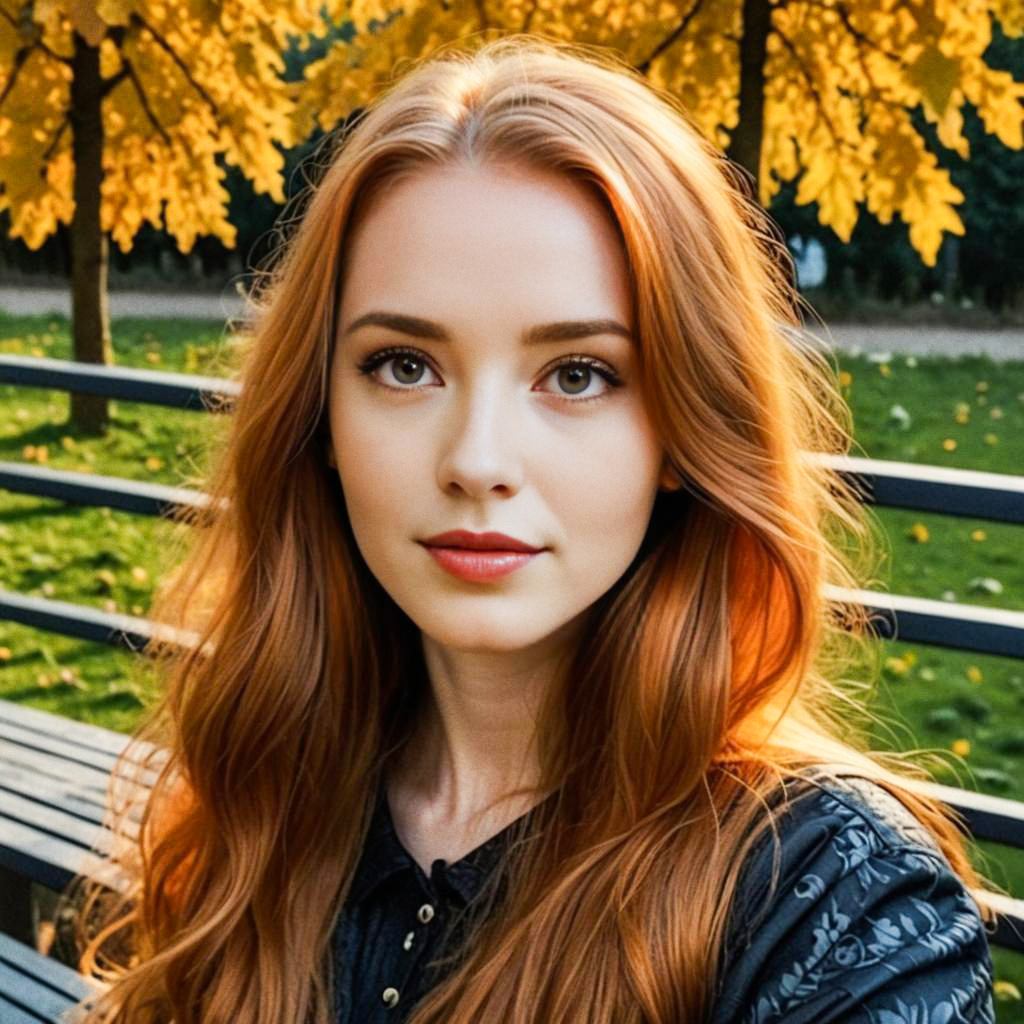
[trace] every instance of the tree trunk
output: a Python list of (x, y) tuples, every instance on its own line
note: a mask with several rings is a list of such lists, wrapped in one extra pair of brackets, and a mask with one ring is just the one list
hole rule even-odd
[(942, 282), (942, 289), (945, 300), (950, 303), (954, 301), (960, 281), (960, 267), (959, 269), (961, 241), (959, 236), (948, 233), (943, 238), (939, 254)]
[[(73, 359), (109, 365), (113, 362), (107, 293), (108, 243), (100, 225), (100, 192), (103, 173), (102, 162), (104, 141), (102, 117), (102, 85), (99, 50), (75, 32), (70, 115), (74, 169), (74, 212), (70, 230), (71, 250)], [(108, 399), (103, 396), (71, 393), (70, 425), (82, 433), (105, 434), (109, 422)]]
[(739, 104), (739, 121), (733, 132), (727, 152), (729, 158), (748, 172), (752, 179), (753, 197), (758, 197), (764, 114), (765, 64), (772, 13), (770, 0), (743, 0), (741, 37), (739, 51), (740, 75)]

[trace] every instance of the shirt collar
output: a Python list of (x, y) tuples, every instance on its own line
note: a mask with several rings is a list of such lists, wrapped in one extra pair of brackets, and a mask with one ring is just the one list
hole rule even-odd
[[(354, 904), (360, 903), (370, 896), (380, 885), (401, 871), (418, 869), (411, 855), (405, 850), (397, 836), (387, 800), (385, 787), (382, 782), (377, 789), (370, 825), (361, 856), (354, 875), (348, 898)], [(530, 810), (456, 862), (448, 864), (436, 859), (431, 872), (443, 880), (465, 903), (469, 903), (478, 893), (491, 872), (496, 866), (517, 825), (535, 812)]]

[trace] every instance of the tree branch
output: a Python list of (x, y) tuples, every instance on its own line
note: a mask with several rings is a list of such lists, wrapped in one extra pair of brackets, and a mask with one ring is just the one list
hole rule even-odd
[(116, 86), (129, 77), (129, 73), (127, 69), (127, 62), (125, 61), (125, 66), (118, 72), (109, 79), (104, 80), (101, 92), (102, 97), (105, 98)]
[(62, 136), (69, 123), (69, 119), (65, 118), (62, 122), (57, 132), (49, 145), (42, 155), (40, 166), (40, 173), (45, 173), (45, 166), (51, 158), (55, 152)]
[[(71, 58), (62, 56), (54, 51), (42, 41), (41, 36), (32, 40), (34, 41), (24, 49), (29, 49), (37, 48), (53, 59), (71, 66)], [(19, 36), (23, 34), (23, 30), (13, 15), (3, 7), (0, 7), (0, 14), (11, 24), (15, 31)]]
[(161, 49), (167, 53), (191, 86), (208, 105), (218, 120), (222, 120), (221, 112), (216, 102), (201, 84), (197, 82), (184, 62), (165, 39), (151, 27), (147, 21), (137, 12), (133, 12), (131, 16), (132, 21), (142, 26), (150, 35)]
[(825, 108), (821, 95), (815, 82), (803, 59), (790, 39), (777, 26), (774, 30), (782, 43), (792, 56), (813, 97), (818, 114), (825, 121), (834, 143), (838, 149), (843, 144), (838, 137), (834, 126)]
[(154, 128), (160, 135), (168, 146), (172, 145), (172, 140), (164, 127), (160, 124), (152, 110), (139, 78), (130, 62), (125, 60), (124, 69), (134, 85), (140, 104)]
[(531, 22), (536, 10), (536, 0), (533, 0), (526, 12), (520, 31), (524, 33), (528, 31)]
[(652, 62), (679, 39), (685, 31), (702, 6), (704, 0), (695, 0), (692, 7), (686, 13), (678, 26), (662, 40), (646, 58), (637, 65), (637, 71), (646, 74)]
[(0, 95), (0, 107), (5, 102), (8, 96), (15, 86), (19, 73), (28, 55), (31, 50), (31, 46), (21, 47), (15, 54), (12, 69)]
[(901, 65), (904, 63), (900, 55), (887, 50), (877, 41), (872, 39), (865, 33), (855, 27), (852, 23), (849, 9), (841, 4), (833, 4), (819, 0), (800, 0), (802, 2), (836, 14), (846, 30), (857, 41), (881, 53), (889, 59)]

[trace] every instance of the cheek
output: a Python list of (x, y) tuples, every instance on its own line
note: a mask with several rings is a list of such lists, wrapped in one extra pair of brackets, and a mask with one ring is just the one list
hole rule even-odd
[(661, 448), (642, 411), (630, 405), (623, 408), (620, 414), (598, 425), (596, 419), (568, 445), (559, 447), (557, 460), (548, 460), (546, 470), (550, 493), (556, 494), (561, 518), (571, 537), (574, 532), (579, 540), (620, 549), (638, 546), (645, 532), (656, 495), (661, 458)]
[(361, 413), (358, 401), (352, 401), (346, 406), (340, 406), (331, 419), (331, 429), (342, 490), (354, 531), (362, 544), (363, 540), (372, 541), (375, 526), (399, 523), (403, 514), (414, 506), (410, 496), (420, 484), (418, 473), (422, 472), (425, 455), (415, 447), (416, 437), (401, 434), (396, 437), (393, 424), (389, 427), (387, 418)]

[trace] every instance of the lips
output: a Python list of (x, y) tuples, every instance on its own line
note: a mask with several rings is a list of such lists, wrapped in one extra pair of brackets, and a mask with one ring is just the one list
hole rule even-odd
[(458, 547), (424, 545), (427, 552), (442, 569), (461, 580), (475, 582), (487, 582), (496, 580), (511, 574), (537, 557), (540, 552), (534, 551), (490, 550), (481, 550)]
[(512, 552), (537, 553), (545, 549), (530, 545), (516, 538), (497, 532), (475, 533), (463, 530), (454, 530), (435, 535), (421, 542), (429, 547), (446, 548), (454, 548), (493, 552)]
[(435, 535), (421, 542), (439, 566), (452, 575), (465, 581), (478, 582), (494, 581), (516, 571), (546, 549), (533, 546), (516, 538), (497, 532), (474, 533), (462, 530), (455, 530)]

